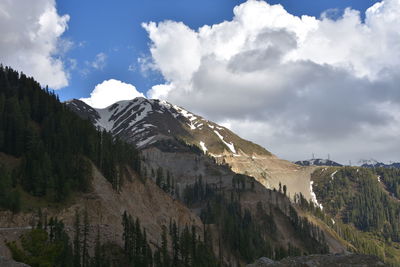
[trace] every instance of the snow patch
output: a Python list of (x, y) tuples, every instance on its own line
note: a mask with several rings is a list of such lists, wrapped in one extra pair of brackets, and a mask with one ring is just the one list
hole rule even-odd
[(169, 109), (173, 106), (171, 104), (164, 100), (162, 100), (161, 99), (160, 104), (168, 109)]
[(314, 181), (310, 181), (310, 187), (311, 201), (315, 203), (314, 204), (319, 207), (320, 207), (321, 210), (323, 210), (323, 208), (322, 204), (318, 203), (318, 201), (316, 195), (313, 190), (313, 185)]
[(330, 175), (331, 179), (332, 180), (333, 180), (335, 175), (338, 171), (337, 170), (335, 171)]
[(204, 154), (206, 154), (207, 150), (207, 149), (204, 142), (202, 141), (200, 141), (200, 145), (202, 150), (203, 150)]
[(191, 130), (195, 130), (196, 128), (196, 126), (194, 124), (190, 123), (191, 124), (187, 124), (190, 128)]
[(217, 131), (215, 129), (214, 132), (221, 140), (231, 151), (234, 154), (236, 154), (236, 151), (233, 143), (229, 143), (225, 141), (224, 140), (223, 136)]
[(182, 108), (179, 107), (175, 105), (173, 106), (175, 110), (183, 116), (191, 121), (191, 122), (197, 119), (197, 117), (191, 113)]
[(137, 134), (146, 130), (147, 129), (143, 128), (134, 127), (130, 130), (133, 132), (136, 134)]
[(146, 124), (141, 125), (146, 128), (151, 127), (155, 127), (155, 128), (157, 127), (151, 124), (146, 123)]
[(156, 136), (152, 136), (148, 138), (137, 143), (136, 146), (139, 148), (150, 143), (155, 137)]
[[(149, 113), (153, 111), (150, 103), (146, 102), (146, 99), (142, 98), (137, 98), (133, 100), (120, 101), (106, 108), (102, 109), (95, 109), (99, 115), (100, 118), (97, 120), (95, 125), (104, 129), (109, 132), (123, 124), (127, 119), (131, 119), (134, 114), (135, 116), (129, 123), (129, 127), (133, 126), (146, 117)], [(141, 111), (133, 111), (132, 107), (140, 105), (139, 110)], [(116, 121), (111, 119), (113, 116), (117, 118), (118, 124)], [(125, 115), (131, 113), (127, 116)], [(126, 118), (122, 119), (119, 118)]]
[(151, 110), (152, 112), (152, 106), (149, 104), (147, 102), (145, 106), (144, 104), (144, 109), (140, 111), (137, 112), (135, 118), (134, 118), (129, 122), (129, 126), (133, 126), (134, 125), (138, 122), (144, 119), (148, 115)]
[(114, 121), (111, 121), (110, 119), (112, 115), (112, 113), (106, 108), (104, 109), (97, 109), (97, 111), (100, 117), (96, 122), (95, 126), (97, 127), (101, 127), (102, 128), (108, 132), (111, 131), (114, 125)]

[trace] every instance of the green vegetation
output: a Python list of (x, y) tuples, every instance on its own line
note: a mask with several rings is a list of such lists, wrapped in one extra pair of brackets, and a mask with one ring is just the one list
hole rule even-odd
[(0, 174), (0, 183), (5, 190), (0, 190), (0, 207), (15, 211), (19, 210), (18, 186), (33, 196), (43, 197), (52, 202), (61, 202), (67, 199), (71, 192), (84, 192), (89, 190), (89, 183), (91, 175), (91, 161), (97, 166), (117, 191), (121, 188), (124, 169), (128, 165), (140, 173), (140, 163), (137, 152), (134, 147), (114, 138), (110, 134), (97, 131), (90, 122), (81, 119), (60, 102), (57, 96), (46, 89), (42, 89), (35, 80), (6, 67), (0, 66), (0, 152), (21, 159), (18, 167), (12, 170), (6, 170), (2, 167)]
[(179, 152), (183, 153), (187, 152), (191, 152), (195, 154), (199, 155), (203, 154), (202, 150), (196, 145), (188, 143), (184, 137), (175, 137), (171, 139), (159, 140), (152, 145), (156, 147), (159, 149), (164, 152), (169, 152), (174, 153)]
[[(166, 175), (164, 175), (164, 172), (162, 168), (160, 166), (157, 170), (156, 177), (156, 184), (165, 192), (173, 196), (175, 193), (175, 181), (174, 176), (173, 178), (168, 170), (166, 173)], [(155, 172), (153, 171), (152, 171), (153, 173)]]
[[(313, 176), (316, 194), (329, 214), (342, 219), (344, 223), (352, 224), (357, 228), (362, 231), (374, 232), (387, 240), (400, 241), (400, 234), (399, 230), (400, 224), (400, 203), (392, 198), (382, 187), (378, 180), (378, 174), (370, 169), (345, 167), (337, 170), (334, 176), (330, 177), (332, 173), (331, 169), (325, 171), (326, 176), (322, 170), (317, 171)], [(400, 182), (400, 175), (396, 178)]]
[[(322, 204), (327, 215), (324, 215), (320, 210), (314, 209), (314, 214), (323, 219), (343, 238), (351, 243), (357, 252), (376, 255), (389, 264), (395, 266), (400, 266), (400, 235), (399, 231), (400, 223), (400, 203), (396, 197), (396, 193), (400, 179), (400, 172), (395, 169), (384, 169), (382, 168), (372, 169), (349, 167), (342, 168), (322, 168), (315, 171), (312, 176), (314, 182), (313, 187), (318, 199)], [(331, 217), (335, 219), (336, 223), (329, 222)]]
[(381, 181), (385, 186), (386, 190), (390, 192), (393, 196), (399, 199), (400, 199), (400, 169), (392, 168), (377, 168), (373, 171), (378, 175), (379, 175)]
[[(47, 223), (47, 218), (43, 217), (39, 210), (39, 220), (36, 227), (21, 236), (19, 242), (11, 242), (7, 243), (14, 260), (25, 263), (33, 267), (93, 267), (126, 266), (127, 261), (122, 249), (115, 244), (109, 243), (101, 243), (101, 238), (100, 230), (97, 228), (97, 233), (94, 243), (94, 248), (93, 257), (90, 257), (88, 252), (89, 244), (89, 231), (90, 227), (86, 210), (82, 213), (76, 210), (74, 229), (74, 239), (71, 241), (67, 233), (63, 222), (55, 218), (51, 218)], [(83, 225), (79, 219), (83, 215)]]
[(3, 207), (10, 210), (14, 212), (18, 212), (20, 209), (20, 195), (14, 185), (15, 183), (15, 174), (14, 177), (1, 163), (0, 166), (0, 207)]
[[(235, 175), (232, 180), (232, 190), (229, 199), (220, 190), (217, 185), (210, 185), (203, 182), (201, 176), (197, 179), (194, 185), (187, 186), (184, 190), (183, 199), (188, 206), (202, 208), (201, 214), (201, 218), (205, 226), (210, 225), (217, 226), (218, 240), (223, 240), (225, 246), (219, 248), (220, 253), (232, 253), (238, 256), (239, 259), (247, 263), (251, 263), (256, 259), (263, 256), (273, 259), (281, 259), (288, 256), (294, 256), (305, 255), (311, 253), (327, 253), (328, 249), (323, 232), (319, 228), (312, 224), (305, 218), (300, 217), (294, 209), (289, 206), (289, 215), (282, 211), (277, 207), (272, 204), (265, 208), (261, 202), (258, 203), (256, 212), (254, 213), (247, 209), (243, 209), (239, 200), (242, 194), (253, 190), (251, 186), (246, 187), (246, 177), (242, 175)], [(291, 224), (300, 240), (304, 240), (304, 245), (301, 249), (291, 244), (281, 244), (277, 232), (277, 228), (273, 216), (277, 214), (285, 218), (288, 224)], [(284, 194), (270, 191), (271, 194), (278, 194), (289, 203)]]
[(21, 248), (20, 248), (15, 241), (7, 244), (11, 252), (13, 257), (16, 261), (23, 262), (33, 267), (56, 266), (72, 266), (72, 248), (69, 241), (69, 238), (65, 231), (63, 223), (55, 218), (56, 219), (51, 218), (49, 223), (46, 227), (46, 229), (41, 227), (32, 230), (25, 234), (20, 238)]
[[(124, 229), (123, 235), (124, 243), (124, 250), (129, 266), (153, 266), (157, 267), (180, 266), (206, 266), (210, 267), (215, 266), (219, 266), (216, 258), (213, 253), (211, 235), (209, 231), (205, 228), (202, 234), (203, 238), (201, 239), (194, 226), (190, 227), (186, 224), (183, 228), (179, 228), (175, 221), (170, 221), (169, 230), (164, 225), (160, 239), (162, 244), (157, 244), (154, 254), (147, 241), (147, 236), (146, 229), (141, 227), (139, 219), (135, 219), (130, 215), (124, 212), (122, 222)], [(168, 248), (170, 243), (171, 249)]]

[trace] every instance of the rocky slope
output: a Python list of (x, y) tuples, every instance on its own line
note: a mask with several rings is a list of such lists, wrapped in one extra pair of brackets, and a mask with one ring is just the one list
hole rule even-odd
[(300, 166), (278, 158), (262, 147), (241, 138), (228, 129), (224, 127), (192, 113), (182, 108), (164, 101), (141, 98), (136, 98), (132, 100), (121, 101), (103, 109), (96, 109), (79, 100), (74, 99), (66, 102), (67, 106), (83, 118), (88, 119), (99, 128), (108, 131), (124, 140), (135, 144), (138, 148), (143, 150), (153, 147), (156, 142), (163, 140), (169, 140), (176, 153), (181, 145), (176, 139), (182, 140), (186, 143), (196, 146), (204, 153), (214, 158), (220, 164), (228, 164), (232, 170), (238, 173), (252, 176), (267, 188), (278, 189), (280, 183), (287, 186), (288, 193), (292, 196), (300, 191), (307, 199), (312, 199), (312, 190), (310, 184), (310, 174), (314, 168)]
[[(175, 220), (179, 226), (192, 225), (196, 227), (199, 233), (203, 227), (200, 218), (181, 203), (175, 200), (155, 185), (151, 179), (143, 183), (135, 173), (130, 170), (125, 180), (124, 185), (119, 193), (114, 190), (111, 185), (98, 170), (97, 168), (93, 167), (93, 179), (91, 183), (91, 192), (75, 196), (73, 203), (62, 208), (56, 209), (43, 207), (42, 213), (48, 217), (57, 217), (65, 223), (67, 232), (73, 237), (74, 229), (75, 212), (78, 210), (82, 213), (86, 209), (88, 213), (89, 220), (92, 227), (90, 230), (91, 248), (93, 248), (98, 226), (101, 234), (101, 239), (117, 243), (122, 246), (122, 221), (121, 217), (124, 211), (132, 215), (136, 218), (140, 218), (141, 224), (146, 226), (148, 239), (154, 247), (159, 245), (163, 225), (168, 226), (171, 220)], [(14, 214), (7, 211), (0, 211), (0, 254), (8, 258), (11, 256), (5, 246), (5, 240), (16, 240), (20, 234), (32, 228), (31, 225), (36, 225), (39, 219), (36, 211)]]
[[(125, 211), (140, 219), (142, 225), (146, 227), (148, 239), (153, 248), (158, 247), (161, 243), (162, 225), (168, 226), (170, 220), (175, 220), (180, 228), (186, 225), (194, 225), (198, 233), (202, 233), (203, 225), (200, 218), (201, 206), (194, 207), (190, 209), (186, 206), (173, 195), (166, 193), (155, 184), (150, 174), (152, 169), (156, 169), (160, 167), (169, 172), (174, 179), (177, 190), (182, 192), (186, 185), (193, 185), (198, 177), (202, 174), (204, 182), (228, 195), (235, 190), (232, 184), (232, 180), (235, 175), (228, 166), (215, 164), (214, 159), (202, 153), (184, 152), (167, 152), (155, 147), (144, 149), (143, 170), (149, 177), (140, 177), (129, 169), (120, 192), (116, 192), (111, 185), (94, 166), (90, 192), (76, 195), (72, 204), (68, 204), (62, 208), (43, 208), (41, 212), (48, 217), (57, 217), (65, 223), (67, 232), (73, 239), (75, 214), (76, 210), (82, 211), (87, 210), (90, 223), (89, 250), (93, 250), (97, 229), (100, 229), (101, 239), (122, 245), (122, 233), (121, 214)], [(247, 190), (240, 192), (240, 202), (243, 208), (250, 210), (256, 219), (257, 205), (261, 205), (272, 217), (277, 228), (274, 234), (273, 245), (285, 247), (289, 243), (301, 249), (306, 249), (307, 245), (292, 224), (288, 215), (290, 202), (283, 194), (266, 189), (263, 185), (256, 182), (252, 185), (253, 178), (244, 176)], [(3, 211), (0, 215), (0, 253), (7, 258), (11, 257), (5, 245), (6, 240), (17, 240), (20, 234), (32, 229), (32, 225), (36, 225), (39, 219), (36, 211), (15, 214)], [(331, 253), (342, 253), (346, 251), (346, 243), (339, 241), (328, 231), (324, 231), (328, 247)], [(228, 249), (223, 248), (223, 259), (229, 266), (236, 266), (236, 261), (229, 263), (231, 259), (236, 259)], [(214, 242), (218, 240), (218, 229), (214, 229)], [(323, 222), (317, 221), (313, 223), (323, 229)], [(218, 243), (214, 243), (215, 253), (218, 254)]]
[(0, 257), (0, 266), (5, 267), (29, 267), (29, 266), (23, 263), (20, 263), (13, 260), (6, 259), (1, 256)]
[[(193, 186), (201, 176), (204, 182), (227, 196), (236, 191), (233, 184), (236, 173), (243, 174), (245, 190), (240, 193), (240, 203), (243, 208), (250, 210), (255, 218), (259, 202), (271, 215), (277, 228), (275, 234), (274, 245), (286, 247), (288, 243), (303, 249), (307, 246), (298, 234), (298, 230), (294, 229), (288, 217), (289, 207), (299, 208), (291, 204), (281, 193), (272, 191), (266, 188), (277, 189), (286, 184), (287, 195), (293, 197), (295, 193), (302, 193), (304, 197), (318, 203), (312, 190), (311, 173), (315, 170), (315, 166), (300, 166), (278, 158), (262, 147), (240, 138), (228, 129), (166, 102), (138, 98), (128, 101), (121, 101), (103, 109), (94, 109), (78, 99), (67, 102), (67, 106), (83, 118), (88, 119), (99, 128), (110, 132), (115, 136), (134, 144), (141, 150), (142, 160), (142, 173), (150, 179), (156, 180), (156, 172), (161, 169), (165, 176), (170, 177), (175, 192), (169, 194), (173, 197), (181, 197), (188, 186)], [(312, 222), (323, 230), (330, 253), (342, 253), (346, 251), (347, 243), (332, 232), (322, 221), (316, 219)], [(202, 205), (191, 207), (191, 211), (196, 215), (200, 216)], [(224, 260), (229, 261), (229, 257)]]

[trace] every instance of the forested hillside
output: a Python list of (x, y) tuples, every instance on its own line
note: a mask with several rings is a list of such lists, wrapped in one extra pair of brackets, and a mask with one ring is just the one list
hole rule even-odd
[[(400, 202), (398, 198), (398, 194), (400, 179), (400, 173), (398, 169), (393, 169), (381, 168), (371, 169), (355, 167), (346, 167), (344, 168), (322, 168), (314, 172), (313, 177), (313, 189), (316, 194), (318, 201), (322, 204), (324, 212), (333, 217), (338, 223), (335, 227), (346, 239), (350, 241), (359, 249), (365, 253), (371, 253), (379, 256), (387, 262), (399, 266), (400, 264)], [(360, 243), (356, 240), (365, 240)]]
[(0, 182), (2, 194), (0, 194), (0, 207), (9, 208), (17, 212), (20, 208), (19, 191), (23, 190), (33, 196), (44, 197), (49, 201), (59, 202), (65, 200), (74, 191), (88, 191), (91, 167), (89, 160), (95, 163), (117, 190), (121, 183), (120, 179), (123, 168), (126, 164), (139, 171), (138, 154), (133, 146), (124, 143), (104, 132), (98, 132), (90, 122), (81, 119), (62, 104), (54, 93), (42, 88), (33, 78), (29, 78), (7, 67), (0, 66), (0, 152), (12, 157), (19, 163), (16, 167), (11, 169), (7, 162), (0, 162)]

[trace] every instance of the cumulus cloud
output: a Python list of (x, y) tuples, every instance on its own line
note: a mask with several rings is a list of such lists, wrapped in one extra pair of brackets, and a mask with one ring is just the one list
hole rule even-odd
[(0, 2), (0, 62), (4, 65), (10, 66), (29, 75), (33, 76), (43, 85), (48, 85), (54, 89), (59, 89), (68, 85), (68, 75), (58, 55), (64, 53), (71, 45), (71, 41), (62, 40), (61, 36), (67, 28), (67, 24), (69, 20), (69, 15), (60, 16), (57, 12), (55, 0), (37, 0), (33, 1), (15, 0), (6, 0)]
[(118, 101), (125, 100), (129, 100), (138, 97), (144, 97), (144, 95), (137, 91), (136, 87), (131, 84), (125, 83), (121, 81), (113, 79), (109, 79), (111, 80), (106, 80), (101, 83), (96, 85), (93, 91), (91, 92), (90, 97), (86, 98), (82, 98), (80, 99), (89, 105), (96, 108), (104, 108)]
[(345, 161), (350, 158), (380, 157), (384, 160), (400, 160), (398, 153), (391, 148), (400, 146), (392, 137), (399, 129), (394, 125), (399, 125), (400, 91), (397, 86), (400, 82), (400, 32), (397, 26), (400, 22), (400, 0), (384, 0), (367, 9), (364, 22), (360, 16), (360, 12), (349, 8), (339, 17), (323, 13), (320, 18), (308, 16), (295, 16), (289, 13), (280, 5), (271, 5), (264, 1), (250, 0), (235, 7), (232, 20), (213, 25), (205, 25), (197, 29), (191, 29), (181, 22), (167, 21), (157, 23), (151, 22), (143, 24), (151, 41), (150, 52), (153, 60), (144, 62), (148, 67), (161, 73), (167, 83), (154, 86), (146, 94), (152, 98), (163, 98), (219, 122), (227, 123), (242, 136), (258, 142), (279, 155), (292, 160), (304, 158), (313, 153), (338, 155), (338, 160)]

